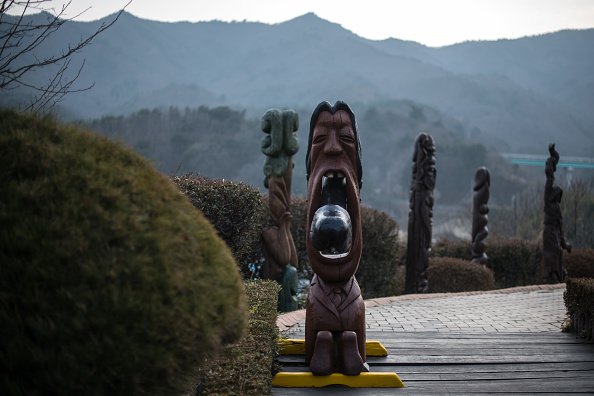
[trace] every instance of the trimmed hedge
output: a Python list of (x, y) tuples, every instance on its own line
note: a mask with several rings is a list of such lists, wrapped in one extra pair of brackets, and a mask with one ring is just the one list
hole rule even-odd
[(568, 277), (581, 278), (594, 278), (594, 249), (585, 248), (583, 249), (573, 249), (571, 253), (564, 252), (563, 255), (564, 263), (566, 267)]
[(571, 323), (573, 329), (579, 336), (592, 339), (594, 332), (594, 279), (590, 278), (568, 278), (566, 284), (566, 290), (564, 293), (564, 300)]
[[(253, 188), (241, 183), (210, 179), (193, 175), (172, 178), (194, 205), (201, 210), (219, 232), (220, 236), (228, 243), (241, 267), (245, 277), (249, 276), (250, 272), (247, 265), (261, 258), (261, 230), (271, 223), (266, 196), (263, 197)], [(398, 238), (398, 224), (386, 213), (362, 206), (362, 230), (364, 239), (361, 263), (356, 275), (365, 298), (372, 298), (402, 294), (404, 286), (405, 267), (400, 264), (400, 252)], [(307, 205), (306, 200), (300, 197), (294, 197), (291, 202), (291, 211), (292, 215), (291, 230), (297, 251), (299, 277), (309, 279), (314, 275), (309, 263), (305, 246)]]
[[(400, 252), (398, 238), (399, 225), (386, 213), (367, 207), (361, 206), (363, 245), (361, 263), (355, 276), (361, 288), (364, 298), (374, 298), (401, 294), (404, 288), (404, 266), (400, 265)], [(292, 224), (292, 232), (298, 253), (300, 277), (311, 278), (313, 274), (308, 259), (305, 245), (307, 204), (306, 200), (302, 198), (293, 198), (291, 208), (293, 217)]]
[(307, 207), (307, 203), (305, 199), (301, 197), (293, 197), (291, 201), (291, 209), (292, 217), (291, 230), (297, 251), (298, 261), (298, 270), (301, 277), (311, 279), (313, 275), (313, 271), (309, 265), (306, 247), (306, 237)]
[(227, 346), (218, 359), (207, 359), (201, 367), (199, 375), (200, 381), (196, 386), (196, 395), (265, 395), (270, 394), (272, 376), (273, 360), (277, 353), (278, 329), (276, 325), (277, 314), (276, 310), (277, 302), (276, 297), (281, 288), (275, 281), (248, 281), (245, 286), (249, 309), (248, 330), (245, 335), (238, 343)]
[(398, 233), (399, 229), (397, 222), (384, 212), (367, 207), (362, 206), (362, 222), (363, 248), (361, 260), (356, 276), (361, 288), (363, 296), (367, 299), (402, 294), (404, 289), (405, 271), (405, 266), (400, 265)]
[(40, 118), (8, 111), (0, 111), (0, 296), (0, 387), (3, 395), (158, 395), (181, 394), (188, 390), (204, 354), (240, 337), (246, 321), (244, 295), (239, 272), (231, 254), (209, 223), (177, 190), (173, 184), (138, 155), (105, 138), (59, 124), (51, 118)]
[(194, 206), (199, 209), (215, 228), (222, 239), (227, 243), (245, 276), (249, 273), (247, 265), (261, 254), (261, 234), (263, 227), (268, 221), (268, 214), (267, 209), (258, 190), (246, 184), (227, 180), (211, 179), (193, 174), (172, 177), (173, 181)]
[[(515, 238), (510, 239), (494, 238), (489, 239), (486, 252), (488, 256), (488, 265), (493, 271), (495, 278), (495, 284), (497, 288), (505, 288), (519, 286), (538, 284), (543, 282), (543, 273), (541, 264), (542, 258), (541, 248), (538, 244)], [(438, 257), (453, 257), (468, 260), (470, 257), (470, 251), (471, 245), (469, 241), (456, 241), (440, 240), (432, 249), (433, 256)]]
[(475, 291), (492, 290), (495, 288), (495, 284), (493, 272), (485, 266), (460, 259), (449, 257), (434, 257), (429, 259), (429, 266), (427, 272), (430, 293)]

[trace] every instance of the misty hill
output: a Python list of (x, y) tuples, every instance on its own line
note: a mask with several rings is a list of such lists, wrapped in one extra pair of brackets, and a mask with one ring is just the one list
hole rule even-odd
[[(492, 178), (498, 187), (492, 191), (491, 203), (508, 204), (510, 194), (524, 189), (525, 180), (498, 156), (488, 152), (484, 145), (469, 142), (462, 133), (464, 126), (458, 121), (432, 108), (409, 101), (390, 101), (361, 111), (356, 118), (361, 131), (362, 159), (364, 164), (362, 197), (365, 204), (388, 212), (403, 222), (408, 212), (408, 201), (414, 140), (420, 131), (429, 130), (439, 144), (438, 151), (439, 176), (435, 194), (440, 204), (453, 205), (469, 201), (471, 193), (470, 184), (476, 168), (485, 165), (492, 169)], [(260, 119), (226, 107), (201, 107), (180, 109), (173, 107), (166, 109), (141, 110), (125, 116), (106, 116), (86, 122), (86, 127), (123, 142), (151, 160), (157, 168), (168, 174), (183, 174), (189, 172), (199, 172), (210, 177), (240, 180), (260, 188), (263, 192), (263, 170), (264, 156), (260, 150), (260, 141), (264, 135), (260, 130)], [(305, 159), (309, 110), (304, 110), (299, 113), (301, 128), (297, 136), (301, 147), (294, 159), (292, 193), (304, 196), (306, 192)]]
[[(87, 60), (80, 84), (96, 83), (92, 90), (67, 97), (62, 104), (65, 113), (74, 118), (87, 118), (110, 114), (126, 114), (141, 108), (177, 106), (220, 105), (248, 109), (255, 115), (270, 107), (289, 107), (312, 110), (319, 101), (342, 99), (352, 105), (356, 113), (377, 105), (384, 106), (386, 101), (408, 99), (435, 109), (460, 121), (468, 138), (501, 151), (544, 152), (549, 142), (555, 141), (562, 152), (573, 155), (591, 155), (594, 151), (594, 116), (591, 110), (594, 97), (594, 30), (567, 31), (520, 39), (489, 42), (471, 42), (438, 48), (393, 39), (378, 41), (364, 39), (337, 25), (309, 14), (275, 25), (245, 22), (164, 23), (140, 19), (125, 12), (116, 24), (94, 40), (80, 56)], [(94, 31), (101, 21), (67, 23), (47, 44), (46, 50), (56, 52), (62, 46)], [(45, 80), (49, 77), (40, 72), (37, 78)]]

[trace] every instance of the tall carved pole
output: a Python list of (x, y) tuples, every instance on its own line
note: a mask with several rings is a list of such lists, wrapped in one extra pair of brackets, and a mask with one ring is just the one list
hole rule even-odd
[(298, 114), (292, 110), (269, 109), (262, 117), (262, 131), (267, 134), (262, 141), (262, 152), (267, 156), (264, 167), (265, 180), (264, 185), (269, 189), (269, 206), (273, 225), (263, 230), (262, 236), (265, 261), (262, 273), (262, 277), (266, 279), (273, 279), (281, 283), (282, 289), (279, 298), (279, 311), (291, 311), (297, 309), (297, 277), (296, 273), (297, 259), (296, 247), (290, 230), (291, 222), (290, 204), (291, 200), (292, 157), (298, 150), (298, 142), (296, 136), (296, 132), (298, 128)]
[(487, 264), (488, 258), (485, 252), (486, 246), (484, 241), (488, 235), (488, 214), (489, 210), (488, 206), (490, 183), (490, 175), (489, 171), (486, 167), (482, 167), (476, 170), (474, 181), (473, 211), (472, 230), (472, 261), (483, 265)]
[(549, 280), (555, 282), (563, 282), (566, 275), (566, 270), (563, 263), (562, 248), (571, 253), (571, 244), (567, 243), (565, 239), (562, 227), (562, 215), (560, 206), (563, 190), (559, 187), (554, 185), (556, 167), (560, 158), (554, 144), (550, 144), (548, 148), (550, 155), (546, 162), (545, 169), (546, 180), (544, 194), (544, 219), (543, 242), (543, 258), (544, 266), (548, 273)]
[(348, 375), (357, 375), (370, 369), (366, 363), (365, 344), (365, 307), (359, 286), (354, 276), (360, 261), (362, 250), (362, 238), (360, 196), (362, 173), (359, 138), (354, 114), (346, 103), (339, 101), (333, 106), (326, 102), (320, 103), (312, 114), (306, 158), (306, 165), (308, 181), (308, 198), (306, 247), (311, 266), (315, 273), (309, 290), (306, 311), (305, 339), (306, 361), (314, 375), (327, 375), (338, 372)]
[(411, 184), (408, 229), (408, 240), (406, 270), (405, 294), (428, 292), (428, 285), (426, 273), (431, 246), (432, 228), (433, 191), (436, 181), (436, 171), (435, 146), (433, 138), (428, 133), (420, 133), (416, 140), (413, 157), (412, 179)]

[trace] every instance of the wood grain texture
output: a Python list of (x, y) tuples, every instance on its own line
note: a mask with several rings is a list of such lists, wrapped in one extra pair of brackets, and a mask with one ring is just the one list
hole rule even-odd
[[(380, 341), (390, 351), (386, 358), (369, 357), (368, 361), (372, 372), (396, 372), (407, 386), (402, 389), (373, 389), (373, 395), (400, 394), (404, 395), (433, 394), (486, 394), (490, 393), (517, 394), (594, 394), (594, 343), (585, 341), (567, 333), (522, 333), (506, 334), (491, 333), (475, 334), (422, 332), (410, 333), (396, 333), (368, 332), (367, 336)], [(371, 394), (365, 389), (352, 389), (341, 387), (328, 387), (314, 390), (272, 388), (274, 395), (334, 394), (359, 395)], [(307, 371), (302, 356), (282, 356), (283, 371)]]

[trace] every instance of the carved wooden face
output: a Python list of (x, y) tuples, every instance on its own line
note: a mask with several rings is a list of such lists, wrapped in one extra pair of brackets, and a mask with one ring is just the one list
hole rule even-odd
[(310, 263), (315, 273), (327, 282), (345, 282), (355, 274), (360, 260), (362, 248), (359, 189), (359, 177), (357, 169), (358, 142), (349, 114), (343, 110), (339, 110), (334, 113), (327, 111), (321, 111), (315, 122), (311, 138), (310, 157), (310, 173), (308, 183), (308, 201), (307, 230), (310, 230), (314, 213), (325, 204), (338, 202), (323, 202), (322, 195), (322, 184), (327, 185), (329, 179), (333, 179), (336, 185), (342, 186), (343, 191), (339, 191), (334, 194), (347, 199), (340, 199), (340, 205), (349, 213), (352, 230), (352, 243), (348, 252), (341, 254), (326, 254), (314, 248), (308, 231), (306, 239), (307, 250)]

